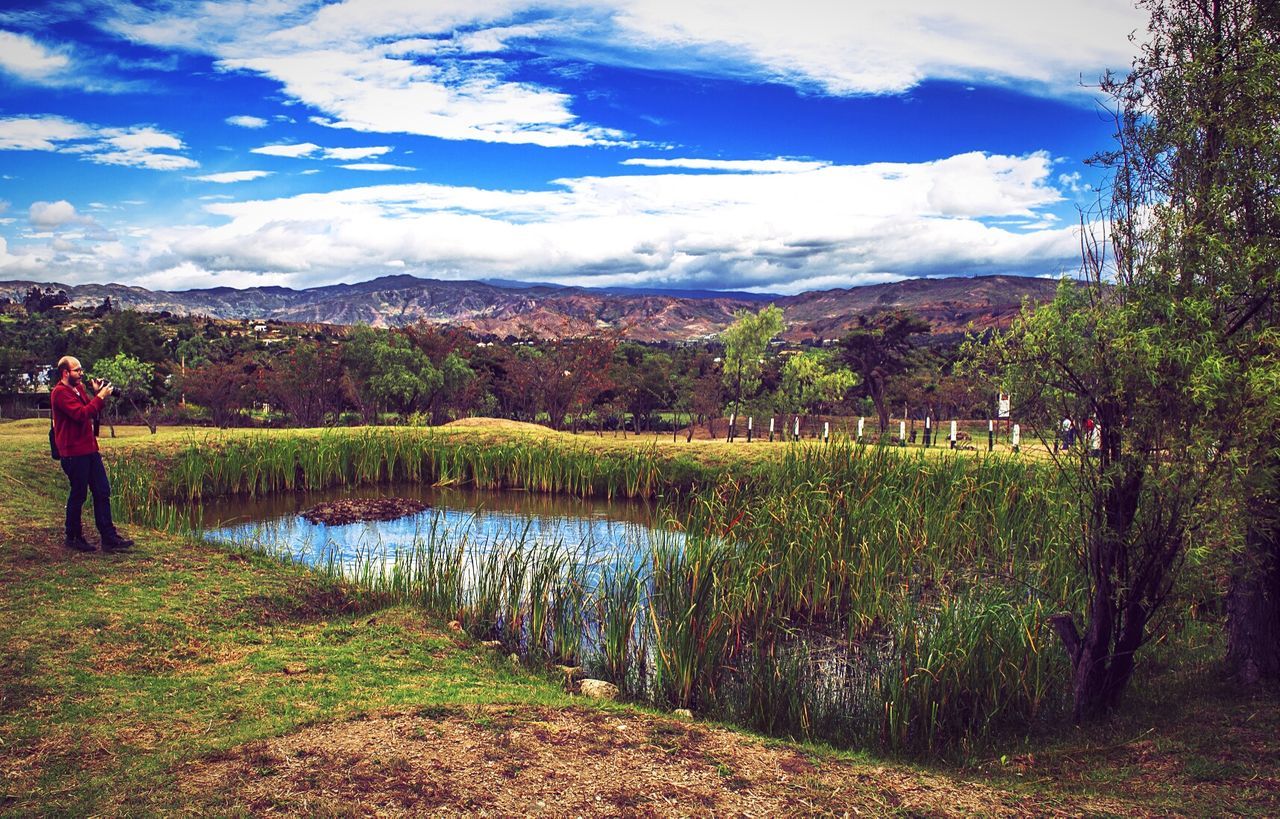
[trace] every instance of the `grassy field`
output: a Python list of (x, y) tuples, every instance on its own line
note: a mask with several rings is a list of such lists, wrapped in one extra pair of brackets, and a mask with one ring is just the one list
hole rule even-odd
[[(1063, 728), (952, 762), (923, 765), (758, 737), (709, 722), (687, 723), (639, 706), (588, 703), (566, 693), (556, 675), (526, 670), (410, 605), (380, 603), (340, 580), (256, 555), (219, 549), (156, 529), (130, 527), (139, 547), (127, 555), (78, 554), (61, 547), (62, 474), (45, 453), (45, 429), (37, 422), (0, 423), (0, 813), (7, 815), (243, 814), (490, 813), (778, 813), (951, 814), (1274, 815), (1280, 811), (1280, 707), (1275, 697), (1240, 698), (1216, 678), (1217, 631), (1209, 627), (1182, 636), (1176, 651), (1155, 645), (1130, 704), (1112, 723), (1083, 730)], [(571, 443), (625, 456), (641, 445), (663, 458), (687, 458), (699, 469), (741, 469), (779, 455), (786, 447), (579, 436)], [(110, 463), (161, 467), (194, 440), (205, 446), (232, 445), (246, 433), (119, 428), (120, 438), (102, 440)], [(500, 422), (470, 422), (440, 431), (468, 445), (561, 441), (571, 436)], [(270, 431), (282, 440), (320, 440), (317, 431)]]

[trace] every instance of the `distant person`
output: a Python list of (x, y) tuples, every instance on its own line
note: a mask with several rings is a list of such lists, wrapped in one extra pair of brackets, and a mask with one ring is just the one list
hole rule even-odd
[(1087, 417), (1084, 422), (1084, 430), (1081, 437), (1082, 445), (1087, 447), (1090, 455), (1101, 455), (1101, 441), (1100, 428), (1092, 417)]
[(1062, 437), (1064, 447), (1068, 449), (1073, 446), (1075, 433), (1071, 419), (1068, 417), (1064, 417), (1061, 423)]
[(83, 369), (77, 358), (65, 356), (58, 361), (59, 381), (51, 391), (52, 430), (61, 466), (70, 483), (70, 491), (66, 506), (65, 529), (65, 546), (85, 553), (97, 549), (83, 537), (81, 512), (88, 493), (92, 492), (95, 523), (101, 537), (103, 552), (122, 552), (133, 546), (133, 541), (121, 534), (113, 524), (110, 502), (110, 485), (96, 439), (95, 421), (102, 411), (114, 388), (108, 383), (93, 381), (90, 386), (96, 394), (91, 398), (85, 387)]

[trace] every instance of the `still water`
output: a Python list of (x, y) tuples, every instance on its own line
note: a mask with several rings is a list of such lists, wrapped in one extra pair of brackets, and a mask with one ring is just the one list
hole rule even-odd
[[(678, 536), (658, 524), (656, 507), (648, 502), (619, 499), (609, 501), (527, 492), (442, 488), (406, 483), (295, 493), (281, 493), (258, 498), (222, 498), (204, 503), (200, 524), (206, 538), (229, 545), (254, 547), (314, 565), (336, 561), (344, 565), (387, 561), (429, 543), (479, 552), (495, 547), (558, 548), (595, 559), (647, 550), (655, 538), (670, 542)], [(341, 525), (314, 524), (304, 519), (300, 513), (321, 502), (362, 497), (403, 497), (425, 502), (430, 509), (391, 521), (359, 522)]]

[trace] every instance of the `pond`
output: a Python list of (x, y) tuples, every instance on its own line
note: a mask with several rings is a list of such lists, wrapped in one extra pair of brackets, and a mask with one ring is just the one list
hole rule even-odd
[[(246, 547), (290, 557), (303, 563), (347, 569), (394, 563), (398, 556), (428, 547), (484, 553), (494, 548), (559, 549), (578, 558), (596, 560), (619, 555), (640, 555), (658, 538), (670, 542), (679, 536), (659, 526), (657, 508), (651, 503), (625, 499), (603, 500), (518, 491), (488, 491), (404, 483), (309, 492), (282, 493), (255, 498), (233, 497), (208, 501), (202, 506), (199, 527), (207, 539), (233, 546)], [(319, 503), (350, 498), (403, 497), (427, 503), (427, 510), (390, 521), (370, 521), (336, 525), (308, 522), (301, 513)]]

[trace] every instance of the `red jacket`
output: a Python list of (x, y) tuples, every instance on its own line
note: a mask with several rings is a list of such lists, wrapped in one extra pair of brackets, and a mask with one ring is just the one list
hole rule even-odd
[(99, 452), (92, 422), (104, 408), (104, 401), (96, 396), (90, 397), (82, 383), (73, 388), (60, 382), (51, 389), (51, 402), (55, 440), (61, 457), (71, 457)]

